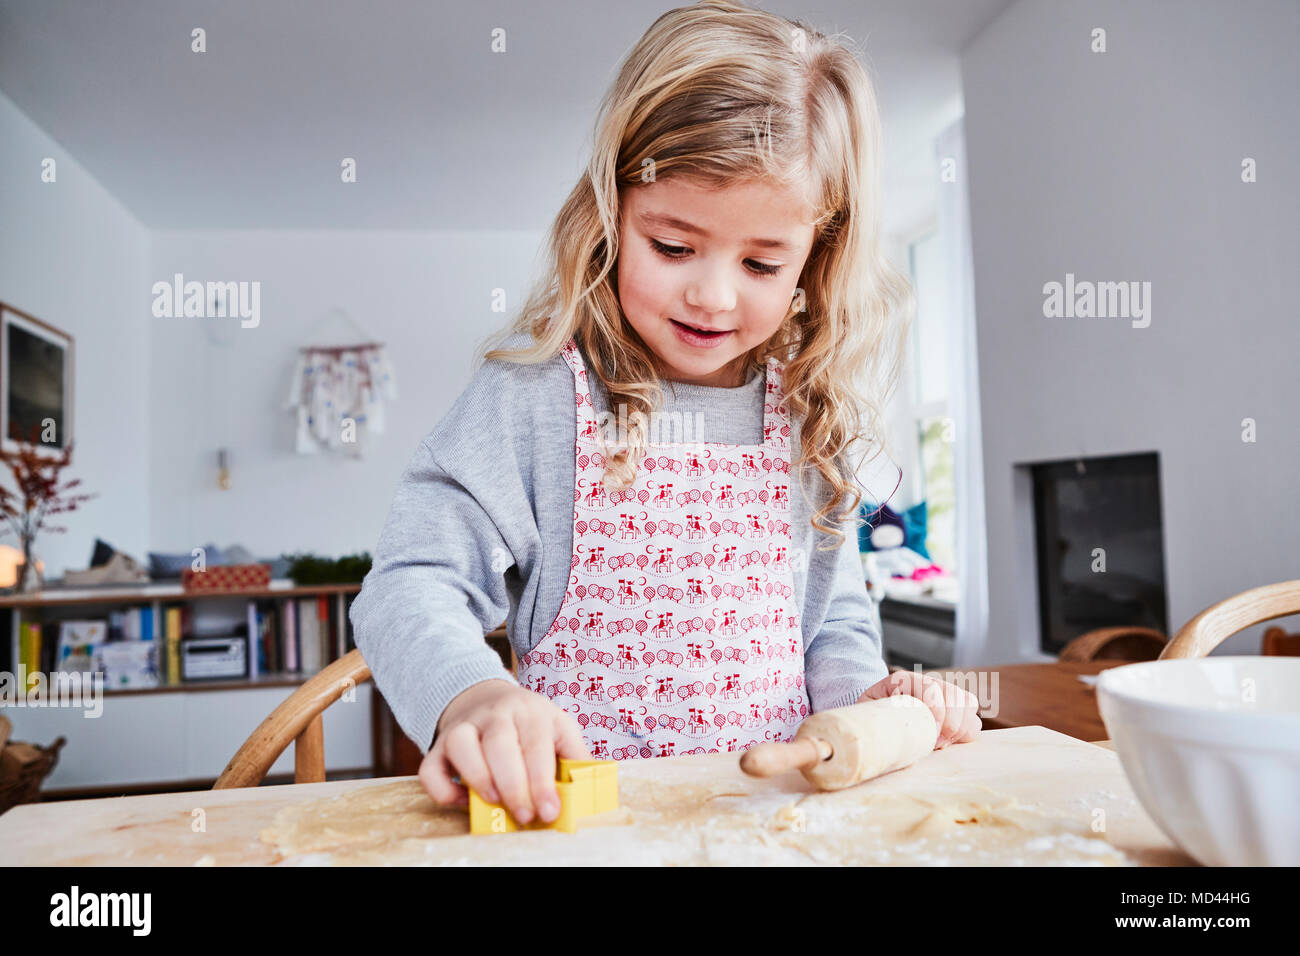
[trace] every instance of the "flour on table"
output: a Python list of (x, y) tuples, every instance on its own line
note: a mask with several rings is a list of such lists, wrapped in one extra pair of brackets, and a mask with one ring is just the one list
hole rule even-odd
[(1089, 828), (1086, 814), (1067, 815), (1018, 804), (1014, 797), (976, 784), (911, 792), (883, 791), (866, 784), (831, 792), (790, 793), (768, 781), (739, 777), (705, 784), (629, 778), (620, 781), (620, 809), (580, 821), (577, 834), (538, 830), (470, 837), (466, 809), (437, 806), (415, 779), (353, 790), (331, 798), (309, 801), (282, 808), (260, 838), (278, 850), (284, 863), (354, 865), (489, 865), (514, 863), (656, 865), (1130, 865), (1130, 859)]
[(948, 790), (929, 788), (922, 792), (873, 792), (865, 787), (805, 795), (769, 823), (790, 834), (787, 840), (817, 862), (846, 865), (1127, 865), (1133, 862), (1089, 827), (1086, 815), (1071, 816), (1019, 804), (1013, 796), (976, 784)]
[(439, 807), (415, 779), (395, 783), (355, 789), (331, 798), (319, 799), (289, 806), (278, 811), (271, 827), (261, 830), (261, 841), (274, 845), (285, 856), (331, 851), (339, 856), (380, 854), (393, 844), (408, 840), (426, 841), (432, 838), (468, 833), (468, 814), (464, 808)]

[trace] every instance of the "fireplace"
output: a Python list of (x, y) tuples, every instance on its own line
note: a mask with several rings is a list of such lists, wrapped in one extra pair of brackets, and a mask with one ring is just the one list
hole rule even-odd
[(1153, 627), (1168, 635), (1167, 606), (1158, 453), (1146, 453), (1029, 464), (1032, 481), (1041, 650), (1055, 656), (1071, 639), (1096, 628), (1124, 625)]

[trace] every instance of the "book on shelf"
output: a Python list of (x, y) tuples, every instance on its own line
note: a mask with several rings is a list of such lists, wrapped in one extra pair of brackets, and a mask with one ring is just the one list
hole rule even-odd
[(119, 689), (132, 688), (149, 688), (158, 686), (160, 682), (160, 671), (158, 657), (158, 641), (141, 639), (107, 642), (99, 645), (95, 653), (93, 669), (102, 673), (105, 686)]
[(58, 657), (56, 670), (63, 673), (82, 672), (91, 672), (94, 668), (99, 647), (109, 642), (109, 622), (104, 620), (65, 620), (58, 622)]
[(260, 631), (258, 610), (256, 601), (250, 600), (247, 605), (246, 618), (247, 647), (246, 652), (247, 656), (248, 676), (251, 680), (257, 678), (261, 672), (259, 665)]
[(165, 617), (164, 650), (165, 665), (159, 667), (165, 672), (167, 684), (177, 684), (181, 683), (180, 668), (180, 643), (183, 632), (183, 613), (187, 608), (180, 606), (167, 607)]
[(269, 606), (260, 601), (252, 601), (255, 627), (254, 637), (255, 651), (253, 658), (258, 674), (275, 673), (274, 661), (272, 624), (276, 619), (273, 606)]
[(321, 635), (321, 646), (320, 667), (322, 668), (328, 665), (335, 657), (333, 652), (335, 645), (333, 638), (333, 619), (332, 606), (334, 602), (326, 595), (318, 595), (317, 602), (318, 623)]
[(283, 619), (280, 613), (278, 604), (272, 602), (268, 606), (265, 618), (268, 637), (269, 669), (273, 672), (281, 674), (284, 670), (284, 646)]
[(283, 646), (285, 655), (284, 664), (284, 670), (291, 673), (297, 672), (299, 656), (297, 628), (297, 606), (296, 601), (288, 600), (281, 603), (282, 632), (284, 636)]
[(250, 635), (250, 676), (272, 673), (280, 673), (286, 670), (285, 657), (285, 644), (286, 638), (285, 617), (277, 602), (270, 600), (250, 600), (247, 609), (248, 627)]
[[(148, 605), (127, 608), (121, 615), (121, 627), (120, 640), (154, 640), (153, 612), (152, 607)], [(110, 626), (113, 621), (110, 615)]]
[(315, 598), (299, 598), (297, 602), (297, 611), (296, 620), (300, 657), (298, 670), (305, 675), (310, 675), (319, 671), (321, 665), (320, 658), (320, 630), (316, 602)]
[(18, 661), (20, 666), (25, 673), (29, 675), (41, 670), (42, 644), (43, 644), (41, 626), (39, 622), (23, 622), (20, 626)]

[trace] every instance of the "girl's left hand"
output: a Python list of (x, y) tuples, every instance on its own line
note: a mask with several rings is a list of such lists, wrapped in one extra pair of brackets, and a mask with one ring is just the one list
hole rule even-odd
[(978, 715), (979, 703), (975, 695), (954, 684), (910, 671), (896, 671), (866, 690), (857, 702), (906, 694), (922, 700), (930, 709), (939, 728), (935, 749), (942, 749), (950, 743), (959, 743), (973, 740), (981, 728), (982, 722)]

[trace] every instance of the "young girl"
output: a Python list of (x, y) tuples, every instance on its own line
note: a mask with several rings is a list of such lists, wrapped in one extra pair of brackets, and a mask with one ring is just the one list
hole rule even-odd
[[(909, 286), (879, 253), (879, 125), (871, 84), (855, 55), (808, 27), (725, 0), (706, 0), (662, 15), (632, 50), (604, 102), (590, 165), (553, 223), (549, 274), (525, 304), (502, 349), (488, 352), (466, 390), (422, 443), (402, 478), (352, 617), (358, 646), (403, 730), (427, 752), (418, 776), (438, 803), (465, 803), (467, 784), (523, 821), (556, 817), (555, 757), (617, 759), (742, 750), (762, 740), (788, 740), (809, 713), (903, 692), (927, 701), (941, 729), (938, 747), (973, 738), (980, 726), (974, 695), (904, 671), (889, 676), (882, 658), (879, 620), (865, 587), (856, 541), (857, 482), (846, 449), (863, 434), (882, 435), (879, 405), (895, 384), (911, 303)], [(519, 673), (507, 672), (482, 636), (506, 617)], [(883, 382), (879, 402), (857, 394), (858, 374)], [(903, 321), (890, 346), (891, 318), (901, 311)]]

